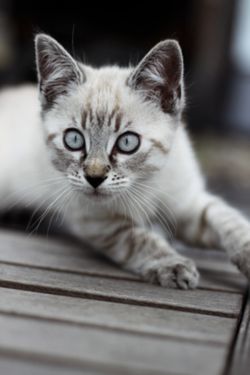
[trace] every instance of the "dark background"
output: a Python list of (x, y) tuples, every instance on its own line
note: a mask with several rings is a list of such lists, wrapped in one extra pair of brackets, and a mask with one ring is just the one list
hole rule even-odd
[[(106, 2), (102, 4), (80, 1), (61, 2), (44, 0), (31, 2), (14, 0), (0, 0), (0, 85), (4, 85), (20, 83), (28, 81), (35, 81), (36, 77), (34, 63), (33, 39), (36, 32), (40, 31), (45, 32), (54, 37), (68, 49), (73, 55), (86, 62), (97, 66), (117, 63), (123, 65), (130, 63), (135, 63), (155, 44), (164, 38), (175, 38), (179, 40), (183, 50), (185, 62), (185, 72), (188, 103), (186, 112), (190, 128), (196, 131), (211, 130), (218, 132), (234, 130), (248, 133), (250, 129), (249, 115), (249, 105), (245, 109), (239, 108), (233, 109), (234, 115), (227, 116), (229, 103), (233, 101), (235, 81), (243, 81), (245, 86), (246, 79), (232, 61), (231, 48), (236, 30), (236, 25), (239, 4), (242, 0), (181, 0), (140, 4), (120, 2), (110, 4)], [(249, 79), (248, 75), (248, 92), (250, 101)]]

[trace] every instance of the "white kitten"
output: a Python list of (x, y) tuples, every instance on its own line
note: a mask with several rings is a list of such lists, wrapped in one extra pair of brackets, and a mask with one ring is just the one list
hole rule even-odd
[(148, 224), (156, 220), (167, 233), (169, 222), (176, 221), (176, 235), (181, 239), (192, 244), (221, 247), (227, 251), (231, 259), (246, 276), (250, 277), (250, 225), (246, 219), (220, 199), (208, 193), (205, 188), (203, 179), (182, 122), (182, 113), (185, 103), (182, 54), (178, 42), (170, 40), (163, 41), (154, 47), (136, 68), (123, 69), (115, 66), (95, 69), (77, 62), (51, 37), (41, 34), (36, 37), (36, 50), (40, 95), (40, 105), (35, 87), (22, 87), (3, 91), (0, 96), (0, 209), (4, 210), (19, 202), (20, 206), (29, 205), (45, 210), (41, 220), (50, 211), (62, 211), (68, 226), (78, 237), (90, 242), (95, 248), (126, 268), (153, 282), (158, 282), (164, 286), (177, 286), (184, 289), (197, 287), (198, 273), (193, 262), (177, 253), (167, 240), (152, 230)]

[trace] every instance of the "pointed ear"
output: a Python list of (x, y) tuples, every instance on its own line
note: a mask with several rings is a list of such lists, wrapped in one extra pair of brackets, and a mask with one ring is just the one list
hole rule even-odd
[(81, 83), (85, 80), (84, 76), (77, 64), (77, 63), (63, 47), (54, 39), (45, 34), (38, 34), (35, 39), (36, 62), (41, 96), (43, 109), (49, 109), (54, 103), (58, 96), (67, 94), (70, 88)]
[(130, 87), (136, 90), (140, 90), (146, 100), (152, 100), (157, 102), (165, 113), (178, 114), (183, 109), (185, 100), (184, 99), (183, 70), (183, 61), (181, 49), (177, 41), (173, 40), (167, 40), (159, 43), (148, 53), (131, 74), (128, 81)]

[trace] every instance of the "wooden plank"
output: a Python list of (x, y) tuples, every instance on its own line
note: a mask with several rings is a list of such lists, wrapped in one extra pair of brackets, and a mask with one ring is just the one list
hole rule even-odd
[(189, 313), (190, 312), (175, 311), (141, 306), (125, 305), (116, 303), (68, 297), (17, 290), (11, 290), (6, 288), (0, 288), (0, 311), (9, 314), (21, 315), (60, 321), (94, 326), (106, 329), (110, 329), (164, 337), (172, 337), (184, 339), (191, 341), (198, 341), (222, 344), (228, 343), (231, 338), (237, 320), (228, 318)]
[[(138, 369), (118, 368), (114, 366), (110, 367), (101, 365), (99, 366), (92, 363), (90, 364), (85, 363), (77, 364), (52, 358), (49, 359), (49, 363), (43, 363), (41, 356), (39, 354), (36, 359), (33, 354), (31, 359), (27, 355), (22, 356), (22, 358), (16, 358), (7, 353), (8, 358), (1, 358), (1, 354), (6, 355), (6, 351), (2, 353), (0, 353), (0, 373), (4, 375), (152, 375), (152, 371), (149, 372), (147, 369)], [(164, 372), (160, 371), (154, 372), (154, 375), (185, 375), (183, 374), (178, 374), (165, 370)], [(46, 362), (47, 362), (49, 358), (45, 358)]]
[(158, 374), (156, 372), (192, 375), (218, 375), (222, 369), (226, 354), (226, 347), (212, 345), (196, 345), (192, 343), (171, 340), (171, 341), (131, 334), (102, 331), (93, 328), (68, 325), (54, 322), (53, 323), (42, 321), (0, 315), (0, 349), (9, 351), (53, 357), (84, 364), (84, 362), (98, 364), (104, 367), (107, 366), (130, 370), (135, 369), (145, 369), (146, 373)]
[(237, 293), (244, 294), (247, 286), (247, 280), (244, 276), (236, 274), (234, 275), (211, 271), (204, 271), (200, 270), (201, 274), (200, 273), (201, 278), (200, 279), (198, 288), (203, 289), (208, 289), (217, 291), (232, 292)]
[[(113, 264), (102, 257), (90, 251), (80, 248), (79, 246), (62, 243), (54, 240), (49, 241), (45, 238), (35, 238), (28, 239), (22, 235), (14, 234), (13, 238), (10, 234), (0, 233), (0, 262), (6, 262), (12, 264), (18, 264), (27, 265), (54, 270), (66, 271), (88, 275), (92, 275), (125, 279), (130, 280), (140, 280), (137, 276), (123, 270)], [(187, 249), (189, 255), (194, 254), (197, 259), (199, 254), (203, 254), (202, 262), (209, 265), (206, 269), (203, 265), (201, 280), (199, 286), (202, 288), (207, 288), (213, 290), (221, 290), (242, 293), (246, 285), (246, 281), (244, 277), (238, 273), (222, 272), (224, 265), (227, 265), (225, 255), (219, 252), (212, 252), (213, 255), (219, 253), (219, 262), (217, 259), (207, 260), (208, 255), (201, 251)], [(230, 269), (233, 267), (229, 265)]]
[(27, 237), (27, 235), (6, 231), (0, 231), (0, 261), (28, 265), (45, 267), (49, 269), (56, 269), (74, 272), (87, 272), (100, 275), (104, 273), (107, 276), (134, 279), (138, 279), (138, 277), (115, 266), (105, 258), (101, 256), (97, 256), (94, 252), (90, 250), (85, 246), (81, 247), (77, 244), (69, 240), (61, 241), (44, 237), (38, 236)]
[[(144, 281), (136, 275), (122, 270), (119, 267), (104, 260), (96, 254), (94, 259), (85, 258), (83, 253), (83, 255), (79, 261), (75, 259), (62, 259), (62, 257), (58, 256), (53, 257), (55, 261), (50, 263), (51, 257), (47, 258), (45, 263), (43, 260), (31, 261), (25, 261), (25, 259), (12, 261), (0, 261), (1, 264), (20, 265), (26, 265), (35, 268), (56, 271), (60, 271), (89, 276), (97, 276), (107, 278), (126, 280), (130, 280), (140, 282)], [(234, 275), (211, 271), (206, 271), (202, 270), (198, 288), (219, 291), (231, 292), (243, 294), (247, 284), (246, 279), (240, 275)]]
[(12, 356), (2, 357), (0, 352), (0, 374), (7, 375), (70, 375), (95, 375), (110, 374), (107, 372), (87, 369), (85, 365), (80, 368), (75, 368), (66, 364), (56, 364), (52, 363), (48, 364), (37, 361), (31, 358), (29, 359), (18, 359)]
[(222, 316), (237, 317), (240, 309), (242, 298), (241, 294), (219, 292), (206, 290), (195, 290), (187, 291), (163, 288), (156, 285), (151, 285), (147, 283), (139, 283), (134, 281), (120, 280), (116, 283), (114, 280), (95, 277), (36, 269), (4, 264), (0, 264), (0, 286), (38, 291), (48, 293), (69, 295), (79, 297), (109, 300), (115, 302), (170, 308), (178, 310), (195, 311), (198, 313)]
[[(29, 261), (34, 261), (42, 259), (45, 261), (44, 256), (48, 257), (52, 256), (51, 259), (53, 262), (55, 254), (67, 259), (69, 258), (80, 261), (84, 254), (84, 259), (95, 260), (96, 258), (95, 253), (85, 245), (75, 242), (71, 239), (55, 240), (40, 236), (29, 236), (20, 233), (7, 231), (0, 231), (0, 261), (13, 261), (17, 259), (22, 262)], [(195, 260), (200, 268), (208, 270), (216, 270), (222, 272), (226, 272), (238, 274), (237, 268), (230, 263), (225, 253), (219, 251), (189, 248), (179, 243), (176, 243), (176, 247), (180, 253), (190, 257)], [(109, 264), (103, 258), (104, 263)], [(84, 262), (78, 268), (80, 270)], [(76, 262), (73, 262), (74, 266), (76, 266)], [(38, 257), (42, 257), (43, 254), (43, 258), (36, 258)]]
[(191, 258), (196, 261), (199, 268), (210, 271), (215, 271), (224, 272), (232, 274), (237, 274), (241, 275), (238, 270), (229, 260), (227, 255), (224, 251), (204, 248), (198, 248), (186, 246), (187, 245), (177, 242), (175, 246), (179, 253), (183, 255)]
[(236, 338), (235, 336), (234, 344), (231, 349), (231, 354), (229, 357), (229, 361), (225, 372), (229, 375), (244, 375), (249, 374), (250, 370), (250, 293), (248, 290), (248, 294), (241, 319), (239, 323), (239, 329), (236, 333)]
[[(43, 363), (40, 358), (25, 358), (20, 358), (18, 359), (12, 356), (7, 354), (8, 358), (1, 358), (1, 352), (0, 354), (0, 373), (4, 375), (152, 375), (152, 371), (148, 372), (147, 369), (124, 369), (118, 368), (114, 366), (110, 367), (101, 365), (100, 368), (96, 368), (95, 364), (80, 364), (76, 365), (72, 363), (50, 359), (49, 363)], [(165, 372), (160, 371), (154, 372), (154, 375), (181, 375), (171, 372), (171, 373), (166, 370)], [(6, 352), (2, 353), (6, 355)], [(48, 361), (48, 358), (45, 359)]]

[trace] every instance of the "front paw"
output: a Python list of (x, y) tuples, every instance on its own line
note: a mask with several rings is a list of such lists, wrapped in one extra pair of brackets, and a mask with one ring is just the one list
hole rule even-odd
[(160, 259), (153, 260), (149, 261), (145, 266), (144, 264), (143, 276), (145, 280), (155, 283), (155, 282), (165, 287), (177, 287), (181, 289), (193, 289), (197, 287), (199, 279), (199, 274), (196, 267), (194, 262), (191, 260), (177, 255), (175, 256), (167, 256)]
[(244, 249), (238, 252), (233, 256), (232, 255), (231, 260), (246, 277), (250, 280), (250, 248), (246, 248), (248, 249)]

